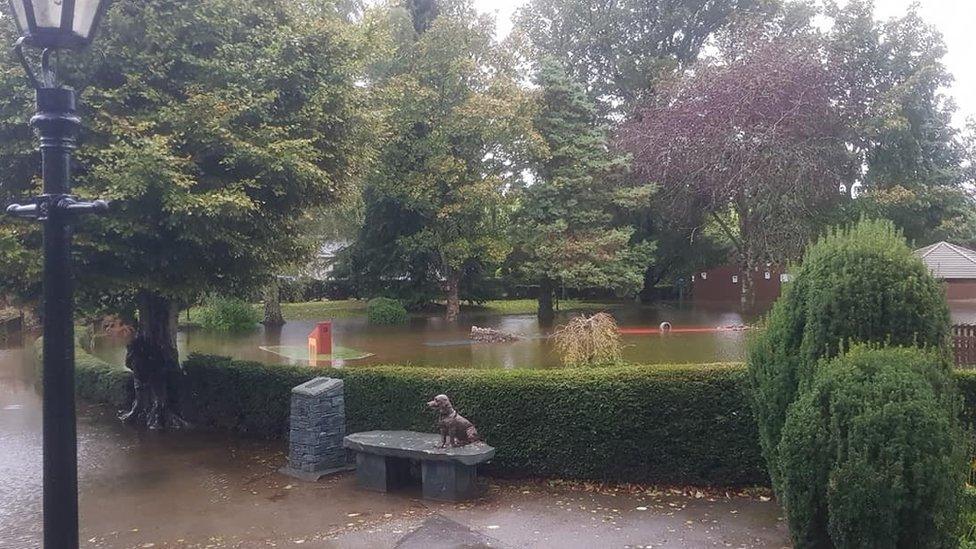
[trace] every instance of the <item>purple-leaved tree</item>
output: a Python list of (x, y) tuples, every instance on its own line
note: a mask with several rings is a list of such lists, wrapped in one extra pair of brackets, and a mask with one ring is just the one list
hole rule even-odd
[(659, 187), (676, 217), (691, 203), (702, 208), (730, 239), (743, 272), (742, 303), (750, 305), (754, 296), (754, 272), (767, 262), (782, 263), (796, 257), (834, 203), (841, 198), (838, 187), (850, 181), (854, 163), (845, 144), (846, 125), (839, 114), (831, 78), (818, 49), (810, 42), (798, 39), (774, 41), (758, 39), (736, 57), (706, 60), (661, 89), (659, 94), (620, 129), (619, 144), (633, 155), (635, 170)]

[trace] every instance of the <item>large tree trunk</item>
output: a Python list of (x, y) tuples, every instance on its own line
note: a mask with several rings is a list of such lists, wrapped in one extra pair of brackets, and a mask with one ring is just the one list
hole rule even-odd
[(537, 316), (541, 324), (551, 324), (554, 319), (554, 294), (553, 281), (548, 278), (544, 278), (540, 281), (538, 297), (538, 307)]
[(447, 279), (447, 299), (446, 320), (449, 322), (456, 322), (458, 318), (460, 310), (460, 301), (459, 296), (461, 273), (460, 269), (454, 269), (449, 272)]
[(754, 272), (752, 267), (748, 265), (743, 267), (743, 275), (741, 301), (742, 308), (747, 311), (752, 309), (755, 302), (755, 291)]
[(285, 324), (281, 309), (279, 284), (277, 279), (275, 279), (264, 288), (264, 317), (261, 323), (267, 326), (281, 326)]
[(741, 300), (742, 310), (749, 311), (753, 309), (755, 302), (755, 282), (754, 277), (755, 273), (756, 259), (753, 248), (744, 243), (755, 242), (751, 237), (752, 226), (748, 208), (741, 199), (737, 208), (739, 223), (740, 246), (739, 244), (740, 262), (743, 273)]
[(177, 399), (170, 392), (170, 386), (179, 376), (179, 362), (176, 341), (178, 308), (172, 300), (149, 292), (141, 292), (137, 298), (139, 318), (136, 333), (126, 350), (126, 366), (133, 372), (134, 392), (135, 397), (131, 409), (119, 417), (126, 423), (144, 425), (150, 429), (181, 428), (187, 425), (177, 411)]

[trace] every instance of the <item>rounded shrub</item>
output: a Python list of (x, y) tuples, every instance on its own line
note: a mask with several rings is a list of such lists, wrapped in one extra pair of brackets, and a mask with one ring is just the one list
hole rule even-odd
[(253, 329), (261, 319), (260, 313), (250, 304), (237, 298), (214, 297), (208, 299), (199, 316), (201, 326), (208, 331), (227, 333), (243, 332)]
[(890, 221), (863, 220), (852, 227), (833, 230), (808, 248), (800, 266), (794, 270), (794, 281), (788, 284), (766, 319), (765, 328), (751, 343), (748, 362), (754, 408), (760, 432), (760, 439), (774, 488), (779, 492), (777, 457), (777, 447), (788, 407), (796, 398), (800, 390), (810, 382), (819, 359), (836, 356), (845, 346), (859, 342), (941, 348), (949, 336), (949, 313), (942, 286), (909, 247), (903, 237)]
[(387, 325), (392, 324), (401, 324), (407, 322), (407, 312), (403, 305), (398, 301), (394, 299), (382, 297), (377, 297), (368, 301), (367, 306), (367, 313), (369, 324)]
[(966, 471), (966, 437), (959, 421), (960, 401), (939, 353), (911, 348), (873, 348), (857, 345), (844, 355), (821, 363), (811, 385), (789, 408), (780, 443), (782, 499), (796, 548), (845, 548), (954, 547), (959, 541), (958, 519)]

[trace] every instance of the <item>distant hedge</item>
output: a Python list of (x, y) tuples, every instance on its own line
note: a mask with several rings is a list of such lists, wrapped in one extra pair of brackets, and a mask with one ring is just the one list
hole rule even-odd
[[(746, 392), (746, 369), (741, 365), (664, 365), (562, 370), (489, 370), (386, 367), (317, 370), (301, 366), (280, 366), (195, 354), (184, 363), (184, 406), (186, 415), (200, 427), (227, 430), (258, 437), (286, 437), (291, 388), (320, 374), (345, 379), (348, 432), (376, 429), (409, 429), (433, 431), (434, 420), (422, 404), (434, 394), (447, 391), (463, 415), (473, 420), (487, 441), (499, 450), (490, 467), (491, 473), (516, 476), (544, 476), (668, 484), (739, 485), (768, 483)], [(77, 377), (79, 397), (90, 401), (107, 402), (123, 408), (131, 391), (128, 370), (79, 353)], [(964, 421), (971, 426), (976, 418), (976, 371), (958, 371), (954, 374), (965, 400)]]

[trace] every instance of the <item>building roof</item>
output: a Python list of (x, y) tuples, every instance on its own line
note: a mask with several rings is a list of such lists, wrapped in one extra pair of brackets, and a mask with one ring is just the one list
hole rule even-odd
[(920, 257), (936, 278), (943, 279), (976, 279), (976, 251), (975, 251), (943, 241), (914, 251)]

